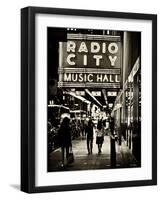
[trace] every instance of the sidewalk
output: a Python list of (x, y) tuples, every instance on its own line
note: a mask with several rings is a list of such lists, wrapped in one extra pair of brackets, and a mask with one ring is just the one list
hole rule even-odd
[[(51, 152), (49, 160), (49, 171), (62, 171), (67, 170), (65, 171), (74, 170), (81, 170), (102, 169), (106, 169), (111, 168), (110, 164), (110, 139), (109, 135), (104, 137), (104, 142), (102, 148), (102, 153), (98, 155), (98, 151), (96, 143), (96, 139), (94, 137), (93, 144), (93, 153), (92, 155), (88, 155), (86, 141), (86, 139), (80, 139), (74, 140), (72, 143), (75, 162), (69, 166), (67, 166), (63, 168), (59, 167), (61, 166), (61, 150), (60, 148), (52, 152)], [(137, 167), (136, 162), (130, 151), (124, 142), (122, 144), (120, 147), (116, 141), (116, 168), (129, 167)]]

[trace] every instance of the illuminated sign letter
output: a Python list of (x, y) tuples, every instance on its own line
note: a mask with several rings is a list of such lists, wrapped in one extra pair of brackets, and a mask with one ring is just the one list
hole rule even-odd
[(114, 82), (112, 78), (112, 75), (110, 73), (110, 82)]
[[(88, 82), (93, 82), (93, 74), (89, 74), (87, 78)], [(90, 78), (91, 78), (91, 79), (90, 80)]]
[(111, 63), (111, 66), (115, 66), (115, 62), (117, 58), (117, 56), (111, 57), (113, 56), (109, 56), (109, 59)]
[(65, 72), (64, 77), (64, 81), (67, 82), (65, 81), (69, 82), (67, 81), (71, 82), (71, 74), (66, 74)]
[(102, 75), (103, 74), (97, 74), (97, 82), (102, 82), (102, 77), (103, 79)]
[(83, 65), (86, 66), (87, 64), (87, 55), (84, 55), (83, 58)]
[(106, 43), (102, 43), (102, 53), (106, 53)]
[(95, 42), (91, 42), (91, 53), (98, 53), (100, 51), (100, 47), (99, 43)]
[(117, 53), (118, 49), (118, 47), (116, 43), (110, 43), (108, 47), (108, 51), (112, 54), (113, 54)]
[(75, 42), (71, 41), (68, 41), (67, 44), (67, 52), (75, 52), (76, 45)]
[(108, 82), (109, 81), (108, 78), (107, 74), (105, 74), (103, 80), (103, 82)]
[(100, 59), (102, 59), (102, 55), (94, 55), (93, 58), (96, 59), (96, 66), (99, 66), (100, 64)]
[(83, 73), (79, 74), (79, 82), (83, 82), (83, 74), (81, 74)]
[(120, 82), (117, 74), (115, 76), (115, 82)]
[(88, 50), (85, 42), (81, 42), (78, 52), (88, 52)]
[(78, 74), (72, 74), (72, 80), (73, 82), (77, 82), (78, 78)]
[(71, 60), (71, 58), (75, 58), (75, 54), (69, 54), (67, 57), (67, 63), (70, 65), (75, 65), (75, 62)]

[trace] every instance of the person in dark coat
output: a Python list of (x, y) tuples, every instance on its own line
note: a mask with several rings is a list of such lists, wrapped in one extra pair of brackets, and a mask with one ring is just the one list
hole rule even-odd
[(62, 167), (64, 166), (65, 162), (65, 150), (66, 152), (66, 159), (68, 162), (69, 154), (69, 149), (72, 145), (71, 136), (71, 129), (69, 123), (70, 123), (70, 119), (67, 117), (65, 117), (62, 122), (59, 130), (58, 133), (60, 140), (60, 144), (62, 152)]
[(115, 136), (114, 135), (114, 118), (112, 116), (110, 119), (110, 123), (109, 126), (110, 124), (111, 135)]
[(110, 120), (110, 124), (109, 125), (111, 133), (110, 141), (111, 145), (111, 154), (110, 152), (111, 165), (112, 169), (114, 167), (116, 167), (116, 150), (115, 141), (114, 130), (115, 126), (114, 121), (114, 119), (111, 115)]
[(92, 154), (93, 144), (93, 125), (92, 120), (89, 120), (88, 124), (86, 128), (87, 140), (87, 146), (88, 154)]

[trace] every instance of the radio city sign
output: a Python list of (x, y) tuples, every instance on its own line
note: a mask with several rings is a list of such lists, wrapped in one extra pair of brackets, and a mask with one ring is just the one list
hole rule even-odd
[(92, 62), (92, 66), (97, 66), (97, 67), (101, 66), (105, 66), (107, 64), (110, 66), (116, 66), (116, 62), (117, 58), (118, 47), (117, 43), (113, 42), (109, 43), (102, 42), (104, 43), (96, 42), (90, 42), (78, 41), (80, 42), (72, 41), (68, 41), (67, 44), (67, 55), (66, 59), (67, 65), (72, 66), (76, 66), (80, 65), (85, 66), (89, 66)]
[(79, 34), (68, 34), (67, 42), (60, 42), (59, 49), (59, 86), (64, 87), (100, 87), (100, 84), (104, 84), (101, 86), (108, 88), (120, 88), (121, 59), (121, 47), (120, 36), (91, 35)]

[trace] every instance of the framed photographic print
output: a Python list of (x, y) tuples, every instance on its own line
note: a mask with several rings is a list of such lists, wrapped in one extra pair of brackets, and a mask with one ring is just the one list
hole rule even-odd
[(21, 9), (21, 190), (29, 193), (42, 192), (76, 190), (107, 188), (136, 186), (157, 185), (157, 180), (157, 16), (153, 14), (144, 14), (68, 9), (33, 7), (29, 7)]

